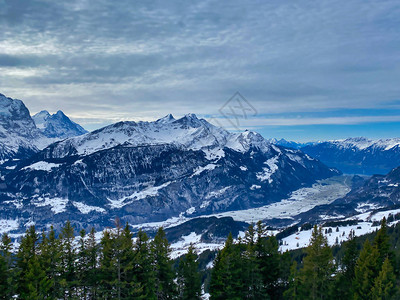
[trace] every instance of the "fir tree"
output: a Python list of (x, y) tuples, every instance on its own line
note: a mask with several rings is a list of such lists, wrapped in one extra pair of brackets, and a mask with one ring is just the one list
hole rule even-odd
[(386, 300), (393, 299), (393, 295), (395, 294), (396, 280), (393, 268), (388, 257), (387, 257), (384, 262), (381, 270), (378, 276), (374, 281), (374, 285), (372, 289), (371, 294), (373, 300)]
[(261, 241), (263, 241), (262, 233), (258, 233), (258, 235), (256, 238), (256, 231), (251, 223), (248, 229), (245, 233), (244, 242), (246, 247), (242, 257), (243, 263), (243, 278), (242, 276), (244, 291), (243, 297), (247, 299), (264, 299), (267, 294), (264, 285), (262, 274), (262, 269), (261, 262), (263, 261), (262, 252), (262, 245)]
[(89, 286), (88, 270), (89, 262), (89, 256), (85, 238), (86, 238), (86, 233), (83, 228), (80, 232), (79, 247), (77, 257), (78, 257), (77, 262), (76, 269), (78, 285), (79, 294), (81, 299), (87, 299)]
[(141, 230), (139, 230), (136, 241), (134, 251), (134, 267), (133, 271), (135, 280), (138, 285), (138, 289), (136, 290), (135, 299), (146, 299), (152, 300), (156, 299), (155, 286), (155, 272), (153, 268), (153, 258), (151, 254), (150, 248), (149, 239), (146, 233)]
[(390, 252), (390, 248), (389, 237), (387, 233), (387, 227), (386, 218), (384, 217), (381, 222), (381, 227), (378, 231), (374, 239), (373, 244), (374, 246), (377, 250), (379, 254), (378, 262), (377, 262), (379, 267), (380, 267), (384, 264), (383, 263), (387, 257), (392, 258), (392, 253)]
[(337, 274), (336, 278), (335, 289), (336, 290), (335, 294), (338, 298), (343, 299), (348, 299), (352, 298), (353, 290), (352, 292), (353, 281), (355, 277), (355, 270), (358, 257), (359, 253), (356, 242), (355, 238), (354, 231), (350, 231), (349, 238), (343, 245), (344, 249), (344, 256), (341, 263), (341, 271)]
[(100, 287), (99, 293), (101, 296), (101, 298), (108, 299), (113, 299), (117, 298), (116, 283), (117, 285), (117, 266), (115, 252), (115, 242), (110, 231), (107, 230), (103, 232), (103, 234), (101, 241), (101, 247), (100, 262), (99, 275)]
[(306, 251), (307, 255), (304, 259), (304, 265), (301, 271), (301, 291), (303, 292), (303, 296), (308, 299), (327, 299), (331, 281), (334, 270), (333, 257), (331, 249), (328, 245), (326, 237), (323, 235), (321, 227), (314, 226), (309, 246), (308, 246)]
[(224, 247), (217, 255), (214, 263), (214, 267), (212, 271), (210, 286), (210, 292), (211, 300), (236, 299), (241, 299), (244, 293), (243, 291), (242, 276), (243, 274), (240, 251), (240, 244), (234, 246), (232, 234), (229, 234)]
[(60, 246), (61, 278), (60, 282), (61, 288), (61, 292), (66, 299), (73, 299), (76, 292), (77, 285), (76, 260), (77, 257), (74, 245), (75, 236), (74, 233), (74, 229), (68, 220), (65, 225), (62, 229), (59, 238), (60, 242)]
[(48, 285), (46, 274), (44, 270), (41, 267), (39, 262), (37, 245), (38, 237), (34, 226), (31, 226), (27, 231), (25, 235), (21, 240), (20, 246), (17, 255), (17, 268), (18, 275), (17, 292), (22, 299), (41, 299), (47, 296), (43, 294), (44, 287)]
[(47, 284), (43, 292), (47, 297), (55, 299), (60, 296), (59, 291), (59, 284), (60, 256), (60, 252), (59, 241), (56, 239), (55, 234), (53, 227), (52, 226), (49, 233), (47, 237), (44, 231), (42, 235), (41, 241), (38, 247), (40, 253), (39, 262), (41, 267), (45, 273), (47, 278)]
[(164, 230), (160, 227), (157, 232), (154, 239), (151, 244), (152, 255), (154, 260), (154, 264), (153, 265), (155, 273), (155, 287), (157, 299), (172, 299), (176, 297), (177, 293), (176, 286), (174, 282), (175, 276), (173, 268), (173, 261), (169, 257), (171, 250), (167, 239), (166, 239)]
[(200, 274), (198, 269), (199, 267), (197, 260), (197, 255), (195, 252), (194, 246), (191, 244), (186, 255), (181, 260), (179, 264), (179, 274), (178, 278), (179, 292), (180, 299), (185, 300), (192, 300), (201, 299), (201, 279)]
[(14, 277), (13, 279), (14, 271), (13, 266), (12, 243), (10, 238), (6, 233), (2, 237), (0, 248), (0, 299), (11, 299), (13, 295), (14, 289)]
[(288, 288), (283, 292), (284, 299), (290, 300), (294, 300), (301, 299), (299, 291), (299, 287), (301, 283), (301, 279), (299, 275), (297, 263), (298, 262), (294, 261), (290, 269), (290, 274), (288, 280)]
[(95, 230), (96, 229), (92, 228), (88, 236), (86, 243), (85, 253), (87, 256), (87, 264), (86, 271), (87, 276), (86, 281), (89, 299), (96, 299), (97, 297), (99, 281), (98, 258), (98, 254), (99, 248), (96, 242), (95, 234)]
[(379, 257), (379, 253), (376, 247), (371, 246), (370, 241), (366, 240), (361, 251), (355, 267), (355, 277), (353, 282), (354, 296), (354, 300), (363, 299), (371, 299), (372, 296), (371, 293), (375, 278), (379, 272), (380, 268), (378, 264)]
[(135, 254), (133, 248), (132, 238), (133, 236), (127, 223), (120, 235), (117, 238), (116, 248), (120, 250), (117, 253), (117, 260), (119, 263), (119, 278), (120, 286), (119, 299), (131, 299), (141, 291), (140, 285), (135, 280), (134, 275), (134, 260)]

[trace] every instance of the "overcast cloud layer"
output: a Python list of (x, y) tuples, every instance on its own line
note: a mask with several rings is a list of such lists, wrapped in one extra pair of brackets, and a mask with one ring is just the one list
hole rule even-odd
[(170, 113), (178, 116), (190, 112), (207, 117), (219, 118), (219, 108), (238, 90), (257, 110), (257, 117), (241, 124), (276, 136), (284, 126), (293, 128), (291, 137), (304, 138), (295, 127), (320, 124), (391, 124), (391, 130), (397, 130), (400, 117), (400, 1), (351, 1), (208, 1), (103, 1), (34, 1), (0, 0), (0, 92), (14, 98), (22, 99), (33, 113), (46, 109), (52, 112), (60, 109), (87, 128), (92, 129), (120, 120), (151, 120)]

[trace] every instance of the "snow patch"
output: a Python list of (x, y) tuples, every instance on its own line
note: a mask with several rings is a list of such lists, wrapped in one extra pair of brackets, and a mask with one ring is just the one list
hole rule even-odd
[(199, 167), (195, 169), (193, 174), (189, 177), (191, 178), (195, 176), (199, 175), (204, 171), (209, 170), (209, 171), (213, 170), (218, 166), (214, 164), (209, 164), (203, 167)]
[(28, 169), (35, 170), (51, 172), (53, 168), (57, 168), (63, 164), (60, 164), (50, 163), (43, 161), (39, 161), (29, 166), (22, 168), (22, 170), (26, 170)]
[(32, 202), (36, 207), (51, 206), (51, 210), (52, 210), (54, 214), (62, 213), (66, 210), (66, 206), (69, 200), (67, 199), (56, 197), (52, 198), (44, 197), (39, 197)]
[(261, 181), (266, 181), (267, 179), (269, 183), (272, 183), (273, 179), (272, 181), (271, 176), (278, 170), (278, 166), (276, 164), (278, 161), (279, 155), (269, 159), (265, 162), (263, 163), (267, 165), (267, 167), (263, 168), (263, 172), (261, 172), (257, 173), (257, 179)]
[(14, 220), (0, 219), (0, 234), (2, 234), (13, 230), (17, 230), (19, 227), (18, 219)]
[(109, 199), (111, 208), (120, 208), (135, 201), (138, 201), (146, 198), (147, 197), (154, 197), (158, 195), (158, 191), (166, 187), (172, 183), (173, 182), (167, 182), (159, 186), (153, 187), (148, 188), (138, 192), (133, 193), (132, 195), (115, 200)]
[(100, 212), (101, 213), (105, 213), (106, 211), (105, 209), (98, 207), (94, 206), (90, 206), (80, 202), (72, 202), (72, 203), (81, 213), (86, 214), (90, 213), (92, 211)]

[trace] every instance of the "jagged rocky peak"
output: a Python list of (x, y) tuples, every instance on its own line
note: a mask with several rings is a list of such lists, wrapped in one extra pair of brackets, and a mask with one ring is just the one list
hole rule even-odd
[(36, 125), (46, 137), (51, 138), (66, 138), (70, 137), (77, 136), (87, 133), (88, 132), (79, 125), (72, 121), (59, 109), (56, 114), (51, 115), (48, 111), (44, 110), (32, 116), (34, 121)]
[(10, 124), (17, 121), (25, 121), (34, 125), (31, 119), (29, 112), (27, 108), (21, 100), (9, 98), (2, 94), (0, 94), (0, 119), (1, 125), (5, 125)]
[(29, 111), (22, 101), (13, 99), (0, 94), (0, 160), (7, 159), (22, 158), (28, 156), (37, 151), (42, 138), (40, 131), (36, 127), (34, 122), (30, 116)]
[(172, 122), (176, 120), (173, 116), (172, 114), (170, 114), (166, 115), (166, 116), (162, 118), (157, 120), (156, 122), (159, 123), (168, 123)]

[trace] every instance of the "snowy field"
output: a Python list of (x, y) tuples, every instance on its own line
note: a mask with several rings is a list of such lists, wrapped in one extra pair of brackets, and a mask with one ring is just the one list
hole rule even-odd
[[(290, 197), (281, 201), (264, 206), (245, 210), (232, 211), (209, 215), (204, 215), (195, 217), (209, 217), (213, 216), (220, 217), (232, 217), (235, 221), (251, 222), (255, 223), (260, 220), (264, 220), (276, 218), (283, 218), (292, 219), (299, 214), (307, 211), (319, 205), (328, 204), (345, 195), (350, 191), (351, 180), (352, 176), (337, 176), (324, 180), (320, 180), (311, 187), (303, 188), (297, 190), (291, 193)], [(191, 219), (182, 214), (178, 217), (173, 217), (161, 222), (144, 223), (137, 225), (133, 225), (134, 228), (151, 229), (162, 227), (167, 228), (179, 225)]]
[(302, 188), (291, 193), (290, 197), (275, 203), (257, 208), (237, 211), (226, 212), (212, 215), (219, 217), (224, 217), (231, 216), (235, 221), (253, 222), (255, 223), (260, 220), (264, 220), (276, 218), (282, 218), (293, 219), (293, 217), (301, 213), (308, 211), (316, 206), (330, 203), (337, 199), (346, 195), (350, 190), (351, 176), (337, 176), (332, 178), (321, 180), (316, 183), (311, 187), (306, 188)]
[[(400, 213), (400, 209), (393, 210), (389, 210), (375, 213), (365, 213), (348, 218), (345, 220), (357, 220), (359, 221), (357, 225), (353, 225), (333, 227), (323, 227), (324, 234), (326, 229), (329, 233), (325, 234), (327, 238), (329, 245), (339, 244), (347, 240), (351, 231), (354, 231), (355, 236), (359, 236), (374, 232), (380, 228), (380, 226), (373, 226), (373, 221), (381, 221), (385, 217), (387, 218), (390, 214), (393, 215)], [(303, 231), (300, 231), (287, 237), (282, 239), (283, 245), (281, 245), (280, 250), (284, 252), (284, 251), (307, 247), (309, 244), (312, 230), (307, 230)], [(388, 226), (394, 225), (399, 221), (398, 220), (388, 224)]]

